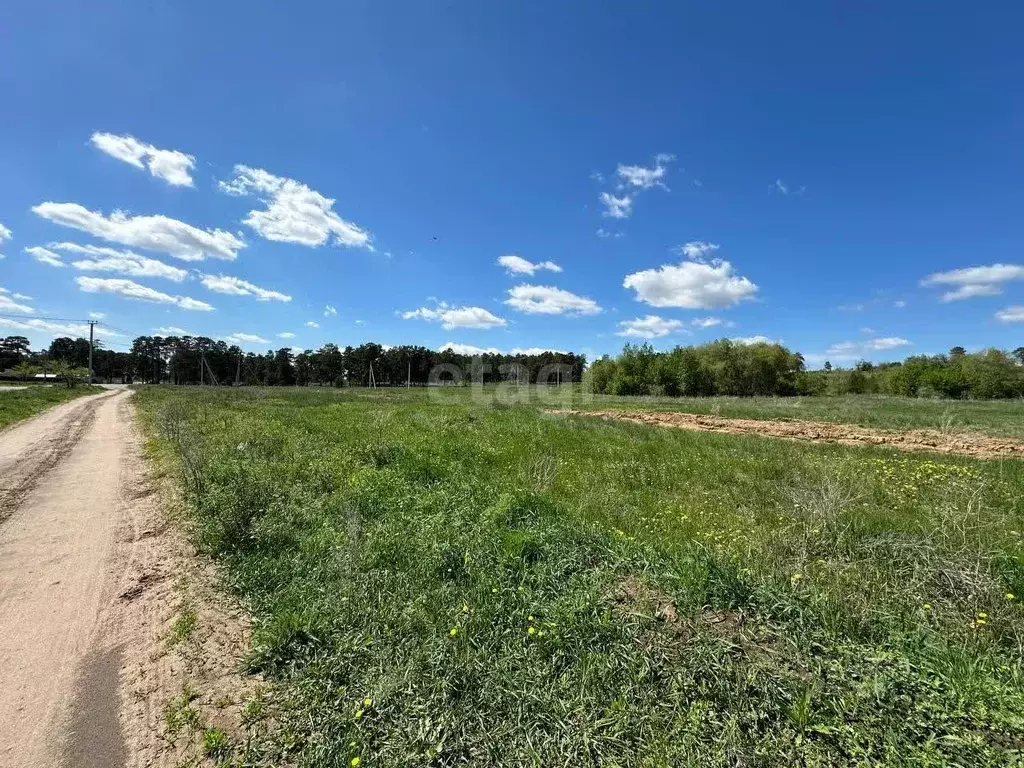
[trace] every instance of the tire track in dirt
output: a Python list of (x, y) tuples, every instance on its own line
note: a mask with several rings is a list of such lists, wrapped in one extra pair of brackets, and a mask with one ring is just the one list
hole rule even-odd
[(55, 408), (5, 431), (0, 442), (0, 525), (13, 513), (23, 497), (36, 487), (40, 480), (70, 452), (92, 425), (102, 400), (111, 397), (112, 393), (82, 398)]
[(818, 443), (886, 447), (906, 451), (916, 451), (963, 455), (981, 459), (1010, 458), (1024, 458), (1024, 441), (965, 432), (949, 433), (932, 430), (889, 431), (851, 425), (812, 421), (736, 419), (716, 416), (673, 412), (599, 410), (547, 410), (546, 413), (569, 416), (584, 416), (661, 427), (730, 434), (747, 434)]

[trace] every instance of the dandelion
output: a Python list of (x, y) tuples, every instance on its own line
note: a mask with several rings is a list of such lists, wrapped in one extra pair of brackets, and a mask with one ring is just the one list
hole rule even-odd
[(495, 594), (499, 591), (498, 590), (497, 588), (492, 588), (491, 592), (493, 593), (491, 594)]
[(988, 614), (984, 612), (978, 612), (976, 616), (980, 619), (986, 619), (988, 618)]
[(352, 768), (355, 768), (361, 764), (361, 758), (357, 756), (358, 757), (353, 757), (350, 762), (350, 766), (352, 766)]
[(370, 708), (373, 704), (373, 699), (368, 697), (363, 699), (363, 704), (365, 708)]
[(802, 574), (798, 573), (794, 573), (791, 577), (791, 581), (794, 585), (800, 580), (803, 578)]
[(932, 605), (929, 603), (924, 603), (922, 608), (926, 611), (930, 611), (932, 609)]
[(528, 621), (533, 622), (534, 620), (534, 615), (533, 617), (532, 615), (528, 617)]
[(355, 711), (355, 716), (354, 716), (356, 720), (361, 719), (364, 713), (364, 709), (359, 709)]
[(532, 636), (536, 634), (537, 633), (537, 629), (535, 627), (531, 626), (528, 630), (528, 634)]
[(1016, 596), (1012, 593), (1008, 592), (1005, 596), (1007, 600), (1012, 601), (1016, 599)]
[(449, 631), (449, 635), (454, 638), (458, 635), (458, 628), (456, 627), (452, 627)]

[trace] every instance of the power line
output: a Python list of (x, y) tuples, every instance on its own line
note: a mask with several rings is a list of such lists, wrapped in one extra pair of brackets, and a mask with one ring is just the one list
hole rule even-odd
[(25, 315), (0, 313), (0, 317), (5, 318), (17, 319), (38, 320), (56, 322), (71, 322), (85, 325), (90, 321), (86, 320), (69, 318), (64, 318), (42, 317), (34, 315)]
[(146, 334), (141, 334), (130, 332), (126, 330), (112, 325), (104, 321), (98, 321), (98, 324), (102, 325), (110, 329), (122, 334), (126, 336), (143, 336)]

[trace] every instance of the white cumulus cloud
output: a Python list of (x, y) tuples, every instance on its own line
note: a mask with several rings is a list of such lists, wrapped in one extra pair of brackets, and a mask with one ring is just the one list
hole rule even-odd
[(441, 301), (436, 307), (423, 307), (413, 310), (400, 313), (401, 319), (419, 319), (441, 323), (442, 327), (448, 330), (458, 328), (481, 329), (487, 329), (507, 326), (507, 321), (483, 308), (472, 306), (455, 307)]
[(898, 337), (882, 337), (865, 340), (841, 342), (829, 347), (826, 354), (836, 357), (852, 357), (878, 351), (887, 351), (909, 346), (913, 343), (906, 339)]
[(5, 226), (0, 222), (0, 244), (4, 243), (3, 242), (11, 240), (13, 236), (11, 230)]
[(722, 325), (724, 321), (720, 318), (712, 316), (709, 317), (697, 318), (692, 321), (692, 326), (700, 328), (708, 328)]
[(65, 267), (66, 265), (60, 256), (49, 249), (39, 246), (32, 246), (24, 249), (24, 252), (30, 255), (38, 262), (54, 267)]
[(296, 338), (296, 334), (291, 332), (283, 332), (277, 334), (278, 338), (285, 339), (292, 339)]
[(736, 274), (728, 261), (717, 260), (712, 262), (687, 261), (676, 265), (664, 265), (657, 269), (644, 270), (626, 275), (622, 286), (635, 290), (635, 299), (656, 307), (676, 307), (690, 309), (716, 309), (734, 306), (744, 300), (752, 299), (758, 290), (757, 286), (747, 278)]
[(551, 286), (522, 284), (509, 289), (505, 304), (527, 314), (564, 314), (572, 316), (598, 314), (603, 310), (593, 299), (579, 296), (568, 291)]
[(182, 328), (175, 326), (163, 326), (153, 329), (156, 333), (167, 336), (190, 336), (195, 335)]
[(1002, 284), (1011, 281), (1024, 280), (1024, 265), (1004, 264), (998, 263), (993, 265), (970, 267), (931, 274), (921, 281), (922, 286), (938, 285), (955, 287), (941, 296), (941, 301), (948, 302), (982, 296), (999, 295), (1002, 291)]
[(141, 169), (148, 168), (151, 174), (174, 186), (193, 186), (193, 180), (189, 173), (195, 166), (195, 157), (179, 151), (159, 149), (149, 144), (139, 141), (131, 136), (97, 132), (92, 135), (91, 140), (92, 144), (102, 151), (115, 158)]
[(255, 334), (236, 332), (226, 337), (226, 340), (236, 344), (248, 343), (255, 344), (261, 344), (268, 343), (268, 340), (260, 336)]
[(628, 337), (650, 339), (665, 337), (683, 328), (684, 324), (678, 320), (669, 320), (656, 315), (648, 315), (644, 317), (620, 322), (620, 329), (615, 335)]
[(280, 292), (262, 288), (239, 278), (231, 276), (206, 274), (201, 277), (202, 284), (209, 290), (223, 294), (241, 296), (254, 296), (260, 301), (272, 301), (290, 302), (292, 297)]
[(633, 165), (618, 165), (617, 174), (624, 184), (643, 190), (649, 189), (655, 186), (659, 186), (666, 189), (663, 179), (667, 171), (666, 165), (674, 159), (673, 155), (661, 154), (655, 157), (655, 167), (648, 167)]
[(120, 251), (110, 248), (64, 242), (48, 244), (50, 249), (98, 257), (93, 259), (82, 259), (71, 262), (71, 266), (81, 271), (113, 272), (136, 277), (157, 277), (179, 282), (183, 281), (189, 276), (186, 270), (168, 265), (158, 260), (145, 257), (130, 251)]
[(633, 199), (627, 195), (619, 197), (607, 192), (602, 192), (600, 196), (600, 201), (605, 207), (604, 216), (617, 219), (621, 219), (628, 218), (632, 211)]
[[(67, 336), (79, 338), (88, 338), (89, 332), (89, 325), (85, 323), (69, 323), (49, 321), (40, 319), (16, 319), (0, 317), (0, 327), (25, 332), (37, 332), (49, 334), (53, 336)], [(94, 330), (96, 337), (118, 337), (122, 334), (103, 326), (97, 326)]]
[(743, 337), (735, 337), (729, 340), (735, 343), (743, 345), (766, 344), (774, 344), (779, 341), (763, 335), (753, 335), (755, 336)]
[(5, 289), (0, 289), (0, 312), (20, 314), (32, 314), (36, 311), (33, 307), (23, 304), (19, 304), (11, 297), (7, 295), (8, 291)]
[(713, 243), (701, 241), (692, 241), (684, 244), (677, 249), (679, 253), (687, 258), (697, 260), (707, 256), (720, 248), (720, 245)]
[(209, 304), (189, 297), (170, 295), (126, 279), (104, 278), (97, 278), (81, 276), (76, 278), (76, 282), (81, 290), (88, 293), (110, 293), (131, 299), (175, 305), (182, 309), (198, 311), (211, 311), (215, 308)]
[(320, 328), (320, 326), (317, 322), (313, 321), (308, 321), (304, 324), (310, 328), (316, 329)]
[(342, 246), (372, 248), (370, 233), (357, 225), (341, 218), (333, 209), (335, 201), (322, 195), (304, 184), (293, 179), (276, 176), (264, 170), (237, 164), (232, 180), (219, 182), (220, 190), (232, 195), (257, 195), (266, 206), (265, 210), (251, 210), (244, 222), (262, 237), (272, 241), (296, 243), (308, 246), (320, 246), (330, 242)]
[(1024, 305), (1012, 305), (996, 313), (996, 318), (1001, 322), (1024, 322)]
[(337, 315), (337, 310), (334, 306), (330, 305), (326, 305), (323, 314), (324, 317), (333, 316)]
[(493, 347), (483, 348), (472, 345), (453, 342), (447, 342), (441, 347), (439, 351), (450, 351), (456, 354), (470, 356), (488, 354), (501, 354), (499, 350)]
[(551, 261), (547, 261), (535, 263), (528, 260), (517, 255), (505, 255), (498, 258), (497, 263), (504, 268), (510, 274), (523, 274), (532, 275), (539, 270), (547, 270), (558, 273), (563, 272), (562, 267)]
[(108, 217), (101, 212), (95, 212), (75, 203), (44, 202), (31, 209), (37, 215), (55, 223), (85, 232), (95, 237), (127, 246), (162, 252), (185, 261), (200, 261), (207, 257), (233, 260), (245, 243), (233, 234), (222, 230), (202, 230), (175, 219), (160, 215), (146, 216), (132, 216), (117, 210)]

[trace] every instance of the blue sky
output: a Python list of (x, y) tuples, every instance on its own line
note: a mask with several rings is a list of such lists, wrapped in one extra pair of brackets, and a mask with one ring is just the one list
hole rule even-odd
[(727, 337), (779, 339), (811, 360), (899, 359), (908, 354), (1024, 344), (1024, 48), (1024, 9), (1017, 3), (791, 3), (296, 3), (16, 3), (0, 7), (0, 91), (5, 117), (0, 123), (0, 313), (38, 318), (0, 318), (0, 333), (24, 333), (42, 345), (71, 321), (102, 314), (113, 349), (159, 327), (242, 341), (246, 350), (371, 341), (511, 350), (544, 347), (600, 354), (648, 337), (657, 348)]

